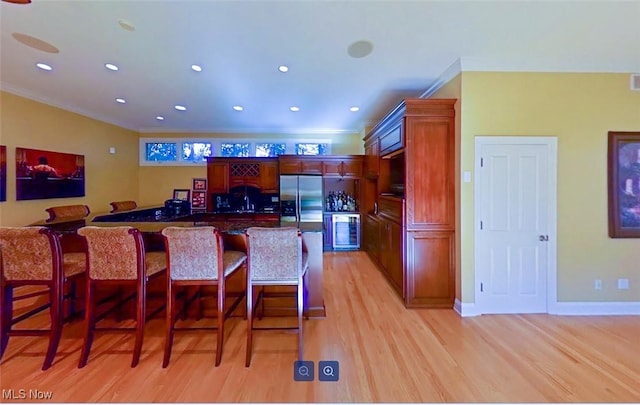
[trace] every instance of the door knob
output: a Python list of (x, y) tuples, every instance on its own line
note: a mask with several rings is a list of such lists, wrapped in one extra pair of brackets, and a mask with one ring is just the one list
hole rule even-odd
[(540, 235), (539, 238), (540, 241), (547, 241), (549, 240), (549, 236), (547, 235)]

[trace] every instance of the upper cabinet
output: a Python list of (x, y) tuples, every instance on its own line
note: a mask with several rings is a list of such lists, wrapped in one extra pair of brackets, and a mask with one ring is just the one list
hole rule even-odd
[(311, 156), (289, 155), (282, 155), (278, 157), (279, 163), (279, 168), (280, 174), (295, 174), (293, 175), (303, 174), (322, 175), (322, 156)]
[(365, 149), (364, 174), (365, 177), (374, 179), (378, 177), (380, 168), (379, 161), (380, 148), (379, 147), (379, 139), (376, 137), (369, 137), (365, 139), (364, 145)]
[(363, 156), (357, 155), (351, 155), (347, 156), (328, 156), (323, 158), (323, 169), (322, 174), (326, 177), (351, 177), (358, 178), (362, 176), (363, 164)]
[(229, 163), (225, 161), (214, 161), (209, 158), (207, 163), (208, 193), (211, 194), (221, 194), (229, 192)]
[(279, 177), (278, 160), (274, 158), (268, 161), (264, 161), (260, 163), (260, 182), (263, 193), (279, 193)]
[(230, 158), (216, 157), (207, 159), (208, 187), (209, 194), (217, 194), (228, 193), (230, 188), (242, 186), (251, 186), (259, 189), (264, 193), (279, 193), (279, 183), (278, 158)]

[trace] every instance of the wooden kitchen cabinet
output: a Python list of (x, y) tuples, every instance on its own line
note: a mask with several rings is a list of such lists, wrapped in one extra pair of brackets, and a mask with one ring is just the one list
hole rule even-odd
[(242, 186), (249, 186), (257, 188), (261, 188), (261, 163), (249, 158), (234, 158), (229, 162), (230, 168), (229, 187), (232, 188)]
[(269, 161), (260, 163), (260, 185), (263, 193), (279, 193), (279, 176), (278, 163), (277, 158)]
[(279, 155), (279, 166), (280, 174), (295, 174), (293, 175), (303, 174), (322, 175), (323, 157), (321, 156), (310, 156), (288, 155)]
[[(405, 306), (409, 308), (452, 308), (455, 297), (455, 164), (455, 99), (407, 99), (402, 102), (372, 129), (364, 138), (366, 158), (365, 170), (364, 201), (366, 211), (375, 213), (378, 207), (379, 233), (378, 251), (365, 237), (366, 249), (373, 261), (377, 263), (396, 291), (403, 297)], [(404, 162), (404, 198), (384, 195), (380, 192), (391, 191), (393, 182), (398, 182), (398, 178), (393, 178), (390, 162), (401, 155)], [(373, 224), (365, 222), (366, 233), (372, 232)], [(404, 204), (401, 210), (396, 209), (399, 201)]]
[(207, 168), (207, 211), (213, 211), (211, 194), (224, 194), (229, 192), (229, 164), (226, 162), (215, 162), (208, 159)]
[(352, 155), (348, 156), (329, 156), (324, 158), (323, 161), (322, 174), (326, 177), (354, 177), (359, 178), (362, 176), (363, 166), (363, 156), (357, 155)]
[(363, 232), (362, 237), (363, 241), (362, 245), (364, 251), (366, 251), (375, 263), (380, 263), (380, 253), (381, 249), (380, 238), (380, 222), (376, 215), (368, 214), (363, 217)]

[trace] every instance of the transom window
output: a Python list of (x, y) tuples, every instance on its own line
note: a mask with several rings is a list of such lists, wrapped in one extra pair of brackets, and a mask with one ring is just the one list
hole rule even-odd
[(140, 148), (140, 166), (146, 166), (167, 165), (171, 166), (192, 165), (206, 165), (206, 158), (214, 156), (231, 157), (274, 157), (285, 154), (312, 155), (331, 155), (331, 139), (304, 139), (300, 138), (284, 139), (250, 139), (190, 138), (140, 138), (139, 142)]

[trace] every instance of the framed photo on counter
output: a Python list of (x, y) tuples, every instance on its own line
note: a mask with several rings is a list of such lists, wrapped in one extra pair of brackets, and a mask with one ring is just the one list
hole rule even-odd
[(207, 179), (201, 178), (193, 178), (192, 189), (195, 191), (206, 191), (207, 187)]
[(199, 209), (205, 209), (206, 207), (206, 192), (204, 191), (193, 191), (191, 199), (191, 205), (192, 209), (198, 210)]
[(173, 199), (188, 201), (190, 200), (190, 190), (188, 189), (174, 189), (173, 192)]

